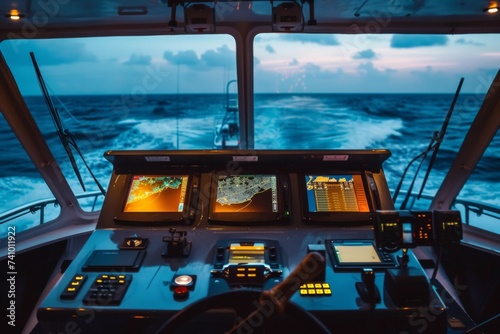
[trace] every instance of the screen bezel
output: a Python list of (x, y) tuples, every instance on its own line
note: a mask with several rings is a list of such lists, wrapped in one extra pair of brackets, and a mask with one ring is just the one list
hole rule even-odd
[[(192, 193), (193, 175), (188, 173), (136, 173), (132, 174), (127, 174), (124, 188), (121, 195), (120, 204), (117, 208), (117, 212), (114, 218), (115, 223), (120, 224), (157, 224), (162, 225), (183, 224), (187, 225), (192, 222), (192, 218), (190, 214), (190, 209), (193, 203), (191, 203)], [(182, 211), (166, 212), (130, 212), (124, 211), (132, 184), (133, 180), (138, 176), (178, 177), (182, 176), (187, 177), (187, 182), (184, 205)]]
[[(212, 173), (211, 180), (211, 187), (209, 205), (208, 223), (212, 224), (233, 225), (270, 225), (284, 223), (286, 222), (289, 216), (288, 200), (289, 196), (289, 186), (288, 177), (284, 175), (276, 173), (258, 172), (248, 172), (250, 171), (237, 174), (228, 174)], [(278, 208), (277, 212), (215, 212), (215, 204), (217, 197), (217, 189), (219, 176), (225, 176), (230, 177), (244, 175), (263, 175), (276, 176), (277, 198)]]
[[(357, 270), (365, 268), (381, 269), (392, 268), (396, 268), (397, 264), (393, 256), (387, 253), (382, 254), (381, 250), (377, 248), (375, 242), (369, 239), (363, 240), (349, 240), (343, 239), (341, 240), (326, 240), (326, 248), (330, 256), (334, 269), (343, 270)], [(338, 256), (335, 246), (352, 247), (371, 247), (378, 257), (381, 262), (376, 262), (368, 261), (364, 262), (360, 261), (356, 262), (351, 262), (341, 261)]]
[[(331, 171), (326, 173), (323, 171), (311, 171), (298, 174), (298, 179), (300, 194), (302, 213), (302, 218), (304, 222), (310, 224), (333, 225), (368, 225), (373, 224), (373, 206), (372, 197), (368, 190), (367, 179), (364, 172), (354, 171)], [(309, 201), (307, 192), (306, 179), (308, 175), (322, 176), (320, 175), (331, 176), (356, 175), (361, 177), (363, 189), (368, 206), (368, 212), (350, 211), (332, 211), (328, 212), (324, 211), (320, 212), (315, 212), (309, 211)]]

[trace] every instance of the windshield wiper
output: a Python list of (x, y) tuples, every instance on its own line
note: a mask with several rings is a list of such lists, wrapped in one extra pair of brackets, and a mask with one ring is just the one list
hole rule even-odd
[(430, 151), (433, 151), (430, 161), (419, 192), (416, 200), (420, 199), (422, 193), (433, 165), (447, 129), (449, 122), (461, 89), (464, 79), (463, 77), (462, 77), (455, 93), (452, 103), (444, 121), (440, 131), (435, 131), (433, 136), (428, 146), (425, 151), (421, 153), (411, 160), (405, 169), (393, 196), (393, 203), (395, 203), (407, 172), (410, 166), (419, 159), (421, 159), (405, 197), (400, 207), (402, 210), (406, 209), (407, 204), (412, 192), (413, 187), (421, 167), (427, 156)]
[(86, 188), (79, 170), (74, 156), (71, 147), (75, 149), (78, 154), (103, 195), (105, 195), (105, 191), (93, 173), (85, 160), (70, 131), (65, 129), (59, 114), (59, 111), (55, 108), (36, 60), (33, 52), (30, 52), (30, 54), (40, 87), (52, 118), (59, 138), (69, 159), (73, 169), (83, 190), (86, 191)]

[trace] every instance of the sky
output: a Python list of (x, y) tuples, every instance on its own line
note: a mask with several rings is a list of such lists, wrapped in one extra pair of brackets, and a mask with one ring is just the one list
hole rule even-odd
[[(284, 34), (268, 33), (257, 35), (254, 40), (254, 87), (256, 93), (454, 93), (461, 77), (465, 78), (462, 92), (485, 93), (500, 67), (500, 46), (498, 35), (341, 35)], [(29, 53), (33, 51), (46, 83), (56, 95), (98, 94), (223, 93), (227, 82), (236, 78), (236, 47), (234, 38), (229, 35), (190, 35), (186, 36), (158, 36), (83, 38), (66, 40), (8, 40), (0, 43), (0, 48), (21, 90), (24, 95), (39, 95), (40, 91)]]

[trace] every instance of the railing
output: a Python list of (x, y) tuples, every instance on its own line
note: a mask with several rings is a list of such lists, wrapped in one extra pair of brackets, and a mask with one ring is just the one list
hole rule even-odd
[[(54, 198), (50, 198), (46, 199), (43, 199), (31, 202), (7, 211), (3, 212), (0, 216), (0, 225), (28, 214), (34, 214), (38, 211), (40, 216), (39, 223), (41, 226), (45, 221), (45, 207), (51, 204), (55, 207), (59, 206), (58, 201)], [(104, 195), (99, 191), (92, 192), (79, 194), (75, 195), (77, 199), (88, 198), (94, 198), (91, 207), (91, 211), (95, 211), (96, 206), (98, 198)]]
[[(478, 217), (483, 216), (483, 215), (494, 219), (498, 225), (497, 230), (500, 230), (500, 207), (489, 204), (473, 201), (461, 199), (455, 199), (451, 207), (458, 210), (457, 206), (463, 206), (463, 210), (459, 210), (465, 215), (461, 218), (466, 225), (471, 225), (471, 217), (473, 213)], [(415, 205), (418, 193), (411, 193), (410, 196), (408, 207), (410, 210)], [(434, 199), (434, 196), (421, 194), (421, 198), (430, 202)]]

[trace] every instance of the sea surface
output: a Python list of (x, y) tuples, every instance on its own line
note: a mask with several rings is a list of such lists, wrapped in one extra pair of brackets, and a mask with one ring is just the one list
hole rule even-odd
[[(389, 149), (393, 154), (383, 165), (391, 191), (396, 188), (409, 161), (426, 150), (435, 134), (440, 131), (453, 99), (453, 94), (256, 94), (255, 99), (255, 149)], [(145, 149), (213, 149), (214, 128), (222, 119), (225, 111), (226, 96), (214, 94), (193, 94), (189, 95), (156, 95), (134, 96), (117, 95), (95, 96), (63, 96), (54, 100), (65, 129), (70, 131), (85, 159), (101, 184), (107, 188), (113, 166), (102, 155), (108, 150)], [(0, 213), (38, 199), (52, 197), (50, 192), (3, 118), (0, 118), (0, 138), (2, 145), (0, 177)], [(465, 136), (470, 125), (481, 105), (483, 97), (470, 94), (461, 94), (456, 104), (431, 173), (423, 193), (431, 196), (436, 192)], [(485, 154), (473, 178), (474, 185), (464, 188), (460, 196), (470, 200), (485, 202), (500, 206), (498, 191), (498, 167), (500, 163), (500, 140), (496, 138), (496, 142)], [(75, 193), (83, 192), (55, 130), (54, 123), (42, 97), (34, 96), (25, 100)], [(98, 189), (77, 153), (73, 151), (88, 192)], [(17, 225), (37, 224), (38, 216), (30, 214), (16, 220)], [(418, 165), (418, 160), (409, 171), (401, 191), (407, 190)], [(418, 191), (430, 157), (430, 152), (415, 183), (414, 191)], [(422, 202), (422, 209), (426, 209), (430, 202)], [(400, 195), (396, 203), (400, 203), (404, 195)]]

